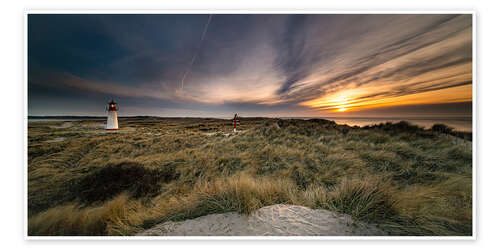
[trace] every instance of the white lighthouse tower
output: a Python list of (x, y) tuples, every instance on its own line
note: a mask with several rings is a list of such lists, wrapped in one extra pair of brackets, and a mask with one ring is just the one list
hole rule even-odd
[(110, 103), (109, 101), (107, 108), (106, 106), (106, 110), (108, 113), (106, 128), (106, 130), (117, 130), (119, 129), (118, 125), (118, 121), (117, 116), (118, 108), (117, 103), (113, 102), (115, 101), (113, 99)]

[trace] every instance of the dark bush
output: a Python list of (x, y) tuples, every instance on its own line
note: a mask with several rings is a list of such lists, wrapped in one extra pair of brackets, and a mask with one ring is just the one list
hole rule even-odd
[(395, 123), (389, 122), (377, 124), (378, 125), (365, 126), (361, 129), (380, 129), (390, 133), (388, 134), (396, 134), (404, 132), (409, 133), (417, 133), (422, 134), (420, 133), (424, 131), (424, 129), (418, 126), (409, 123), (409, 122), (405, 121), (401, 121), (397, 123)]
[(442, 124), (434, 124), (431, 129), (432, 131), (441, 133), (450, 134), (453, 130), (453, 128), (446, 126), (448, 125)]
[(161, 186), (161, 182), (167, 182), (177, 178), (175, 171), (172, 167), (166, 165), (164, 169), (149, 169), (142, 166), (141, 164), (133, 162), (123, 162), (115, 165), (110, 165), (100, 169), (86, 176), (73, 188), (73, 192), (77, 194), (80, 199), (86, 203), (90, 203), (98, 201), (104, 201), (112, 198), (122, 192), (127, 191), (131, 194), (133, 198), (146, 197), (144, 196), (153, 197), (159, 193)]
[(316, 119), (311, 119), (307, 120), (307, 121), (319, 124), (326, 125), (336, 125), (335, 121), (332, 121), (324, 119), (320, 119), (314, 118)]
[(277, 123), (280, 128), (285, 128), (291, 126), (292, 126), (303, 129), (316, 129), (320, 127), (326, 127), (324, 128), (334, 127), (336, 126), (336, 122), (323, 119), (311, 119), (307, 120), (297, 119), (287, 119), (285, 120), (281, 119), (277, 121)]
[(423, 129), (415, 125), (412, 125), (406, 121), (400, 121), (400, 122), (393, 124), (388, 128), (402, 132), (416, 132)]

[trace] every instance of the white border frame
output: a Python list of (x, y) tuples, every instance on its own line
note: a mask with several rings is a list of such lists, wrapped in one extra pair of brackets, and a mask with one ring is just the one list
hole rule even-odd
[[(477, 76), (476, 61), (477, 63), (476, 42), (476, 11), (472, 10), (465, 11), (463, 10), (451, 11), (447, 10), (439, 11), (343, 11), (313, 10), (167, 10), (91, 10), (24, 10), (24, 43), (23, 68), (24, 98), (24, 183), (23, 187), (24, 201), (24, 240), (72, 240), (173, 240), (177, 241), (196, 240), (318, 240), (322, 241), (329, 240), (477, 240), (477, 218), (476, 167), (476, 161), (477, 135), (476, 131), (477, 125), (476, 94)], [(472, 179), (473, 183), (473, 205), (472, 236), (28, 236), (28, 225), (27, 200), (28, 184), (27, 173), (28, 165), (27, 161), (28, 157), (28, 141), (27, 137), (28, 133), (28, 91), (28, 73), (27, 69), (28, 53), (27, 49), (28, 31), (28, 14), (472, 14), (473, 41), (472, 45), (473, 53), (473, 75), (472, 79), (473, 91), (473, 106), (472, 110), (473, 114), (472, 128), (473, 167)]]

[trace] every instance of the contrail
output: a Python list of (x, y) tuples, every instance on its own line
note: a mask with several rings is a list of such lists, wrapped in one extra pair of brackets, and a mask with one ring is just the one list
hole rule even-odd
[(199, 45), (196, 52), (193, 57), (191, 61), (189, 66), (184, 73), (181, 82), (181, 87), (180, 89), (182, 90), (184, 85), (184, 81), (191, 69), (199, 53), (209, 25), (211, 21), (212, 15), (213, 14), (210, 14), (206, 23), (203, 31), (201, 37)]

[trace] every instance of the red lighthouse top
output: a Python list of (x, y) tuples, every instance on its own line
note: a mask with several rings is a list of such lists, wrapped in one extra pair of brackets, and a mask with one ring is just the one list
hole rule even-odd
[(113, 102), (115, 101), (113, 99), (112, 101), (108, 103), (108, 105), (107, 110), (110, 111), (118, 111), (118, 108), (117, 103)]

